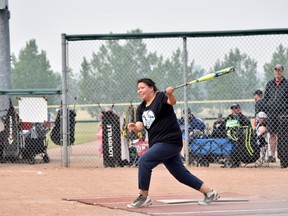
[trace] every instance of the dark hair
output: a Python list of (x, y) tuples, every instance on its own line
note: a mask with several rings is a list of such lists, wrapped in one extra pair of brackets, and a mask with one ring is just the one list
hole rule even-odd
[(153, 87), (155, 93), (156, 91), (157, 93), (158, 89), (155, 83), (152, 79), (148, 78), (142, 78), (137, 81), (137, 85), (141, 82), (142, 82), (148, 85), (149, 87)]
[[(187, 108), (187, 110), (188, 114), (192, 114), (193, 115), (190, 108)], [(185, 109), (183, 109), (183, 114), (185, 114)]]
[(262, 96), (263, 94), (263, 92), (259, 89), (257, 89), (254, 93), (253, 95), (257, 95)]

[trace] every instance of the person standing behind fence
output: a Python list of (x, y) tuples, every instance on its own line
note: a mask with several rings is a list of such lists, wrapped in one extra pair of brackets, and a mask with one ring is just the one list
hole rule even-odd
[(254, 125), (253, 125), (255, 129), (256, 125), (256, 118), (258, 113), (262, 111), (263, 112), (265, 112), (265, 104), (263, 98), (263, 92), (260, 90), (258, 89), (254, 92), (253, 97), (255, 101), (255, 116)]
[(143, 101), (137, 108), (136, 121), (128, 124), (128, 128), (130, 131), (141, 132), (145, 127), (148, 132), (149, 150), (140, 157), (138, 167), (138, 185), (139, 193), (136, 200), (126, 206), (129, 208), (137, 208), (150, 206), (152, 202), (148, 195), (150, 185), (152, 170), (159, 164), (163, 163), (170, 173), (180, 182), (204, 194), (204, 200), (198, 203), (201, 205), (206, 205), (218, 199), (219, 195), (216, 191), (212, 190), (198, 178), (190, 173), (183, 164), (181, 160), (180, 154), (182, 147), (182, 135), (173, 107), (176, 103), (176, 99), (173, 93), (174, 91), (173, 87), (168, 87), (165, 92), (158, 92), (155, 82), (148, 78), (142, 78), (137, 81), (138, 94)]
[(280, 64), (276, 64), (274, 68), (274, 78), (267, 83), (265, 89), (264, 100), (266, 104), (267, 113), (268, 117), (267, 122), (267, 129), (270, 134), (270, 141), (269, 139), (270, 149), (269, 162), (276, 162), (276, 157), (275, 157), (278, 135), (280, 129), (279, 125), (280, 125), (281, 116), (286, 114), (288, 106), (287, 107), (288, 99), (288, 90), (287, 88), (288, 82), (283, 75), (284, 71), (284, 67)]
[[(268, 115), (267, 122), (267, 129), (270, 134), (270, 138), (269, 142), (270, 146), (270, 154), (269, 159), (268, 157), (269, 162), (276, 162), (276, 158), (275, 156), (277, 143), (278, 141), (277, 153), (280, 160), (281, 166), (288, 167), (288, 140), (286, 135), (288, 132), (286, 128), (282, 126), (287, 125), (285, 122), (287, 118), (288, 112), (288, 80), (283, 76), (284, 72), (284, 65), (276, 64), (274, 68), (274, 78), (267, 82), (264, 95), (264, 100), (266, 104), (267, 114)], [(282, 133), (283, 137), (278, 136)]]

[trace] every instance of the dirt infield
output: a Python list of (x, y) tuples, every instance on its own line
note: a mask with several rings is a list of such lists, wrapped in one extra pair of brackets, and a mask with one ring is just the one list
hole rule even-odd
[[(52, 163), (46, 164), (0, 164), (0, 177), (1, 181), (0, 188), (1, 216), (8, 216), (19, 215), (23, 216), (40, 215), (46, 216), (65, 215), (73, 216), (79, 215), (83, 216), (94, 215), (110, 215), (117, 216), (142, 215), (144, 214), (118, 209), (112, 209), (99, 206), (87, 205), (77, 202), (63, 200), (63, 198), (88, 197), (135, 197), (137, 194), (137, 168), (131, 168), (127, 167), (121, 168), (62, 168)], [(269, 168), (237, 168), (189, 167), (188, 169), (203, 180), (209, 185), (224, 195), (228, 193), (242, 194), (253, 197), (255, 199), (261, 199), (285, 202), (288, 203), (286, 192), (288, 191), (288, 169), (281, 169), (276, 165)], [(160, 196), (169, 198), (181, 194), (186, 198), (190, 193), (192, 197), (202, 197), (199, 193), (177, 182), (168, 172), (164, 166), (160, 165), (153, 171), (150, 196), (153, 199)]]

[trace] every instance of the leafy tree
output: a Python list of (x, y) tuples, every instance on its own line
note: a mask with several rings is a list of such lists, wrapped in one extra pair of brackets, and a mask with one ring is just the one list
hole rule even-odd
[[(148, 54), (146, 45), (141, 39), (137, 39), (131, 40), (125, 42), (110, 40), (101, 45), (100, 49), (92, 54), (92, 58), (89, 63), (85, 58), (81, 66), (79, 85), (81, 98), (85, 98), (87, 103), (104, 103), (134, 102), (139, 101), (136, 92), (136, 82), (139, 78), (148, 76), (151, 72), (153, 68), (157, 67), (158, 61), (155, 53)], [(90, 110), (90, 112), (94, 117), (96, 111)]]
[[(161, 80), (161, 85), (162, 83), (166, 86), (162, 86), (163, 88), (164, 89), (169, 86), (173, 85), (174, 86), (181, 84), (184, 82), (183, 71), (183, 54), (180, 49), (177, 49), (172, 55), (170, 59), (166, 59), (166, 60), (163, 64), (158, 64), (157, 71), (158, 77), (154, 80)], [(187, 67), (187, 82), (197, 78), (203, 75), (204, 71), (205, 70), (195, 67), (194, 62), (193, 60)], [(204, 96), (201, 91), (201, 85), (196, 85), (189, 87), (189, 88), (187, 92), (187, 100), (202, 100)], [(184, 91), (179, 89), (179, 90), (175, 91), (175, 94), (177, 98), (177, 100), (184, 100)]]
[(38, 52), (38, 48), (35, 40), (31, 40), (26, 43), (26, 47), (20, 50), (18, 59), (15, 57), (13, 57), (12, 66), (13, 64), (12, 80), (13, 86), (21, 89), (32, 88), (53, 88), (60, 87), (61, 82), (60, 81), (60, 75), (53, 72), (50, 68), (49, 62), (46, 57), (46, 52), (44, 51)]
[(215, 71), (232, 66), (235, 66), (236, 72), (226, 75), (220, 79), (215, 79), (210, 81), (206, 83), (208, 91), (208, 100), (222, 100), (224, 99), (229, 100), (233, 100), (250, 98), (255, 88), (259, 82), (256, 74), (257, 70), (257, 62), (249, 57), (245, 54), (242, 54), (238, 48), (234, 50), (230, 50), (229, 54), (226, 54), (223, 61), (218, 60), (215, 65), (214, 69), (210, 72)]
[(285, 48), (281, 43), (276, 49), (276, 50), (273, 54), (270, 63), (266, 63), (264, 66), (264, 78), (263, 85), (265, 86), (268, 81), (274, 78), (274, 72), (273, 74), (274, 68), (274, 67), (276, 64), (280, 64), (286, 66), (284, 65), (288, 65), (288, 48)]
[[(81, 65), (79, 85), (81, 98), (87, 103), (121, 103), (138, 102), (139, 100), (136, 93), (136, 81), (140, 78), (145, 77), (149, 77), (155, 81), (160, 91), (171, 85), (177, 85), (183, 83), (183, 72), (182, 53), (180, 49), (178, 49), (172, 54), (171, 58), (164, 59), (163, 56), (159, 56), (155, 53), (148, 53), (146, 45), (142, 39), (133, 39), (135, 40), (120, 41), (110, 40), (101, 45), (98, 51), (93, 53), (90, 63), (85, 57)], [(195, 79), (203, 74), (203, 70), (194, 67), (194, 61), (188, 65), (188, 80)], [(193, 94), (188, 94), (188, 100), (201, 100), (203, 97), (198, 86), (193, 87)], [(183, 100), (183, 91), (176, 91), (175, 93), (180, 100)], [(96, 110), (88, 109), (92, 116), (96, 116)], [(132, 32), (140, 32), (138, 29)]]
[(46, 52), (41, 50), (40, 54), (35, 40), (31, 40), (26, 43), (26, 47), (20, 50), (18, 58), (13, 55), (12, 60), (12, 84), (13, 88), (22, 89), (60, 88), (61, 84), (61, 78), (59, 73), (55, 73), (51, 70), (49, 62), (46, 57)]

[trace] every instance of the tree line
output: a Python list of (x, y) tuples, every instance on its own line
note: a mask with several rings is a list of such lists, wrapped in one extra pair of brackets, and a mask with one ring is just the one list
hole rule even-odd
[[(115, 40), (105, 41), (99, 49), (94, 51), (90, 59), (84, 56), (81, 64), (80, 71), (74, 71), (69, 68), (69, 88), (70, 94), (78, 97), (78, 103), (84, 104), (107, 103), (121, 103), (134, 102), (138, 101), (136, 89), (136, 81), (140, 78), (145, 77), (149, 77), (156, 81), (157, 86), (163, 90), (169, 84), (180, 84), (183, 80), (183, 53), (179, 48), (172, 52), (171, 57), (165, 58), (155, 52), (150, 52), (143, 40), (138, 39), (124, 41), (125, 43)], [(223, 59), (218, 59), (210, 71), (206, 71), (193, 60), (188, 63), (188, 68), (187, 81), (192, 80), (208, 73), (222, 69), (227, 67), (234, 66), (237, 70), (234, 75), (227, 75), (222, 78), (192, 86), (188, 95), (188, 100), (209, 100), (244, 99), (251, 98), (251, 95), (255, 88), (264, 88), (268, 80), (273, 78), (273, 69), (276, 62), (288, 66), (288, 49), (281, 44), (275, 49), (270, 60), (268, 59), (263, 68), (264, 72), (263, 77), (260, 79), (257, 72), (257, 62), (239, 49), (238, 48), (232, 49), (225, 55)], [(46, 55), (46, 51), (39, 51), (35, 40), (34, 39), (27, 42), (25, 47), (21, 49), (18, 56), (12, 55), (12, 84), (13, 88), (21, 89), (36, 88), (61, 88), (61, 76), (59, 72), (52, 70)], [(178, 100), (184, 100), (183, 91), (175, 91)], [(50, 96), (50, 104), (54, 104), (59, 103), (59, 99)], [(93, 109), (90, 109), (90, 115), (95, 115)]]

